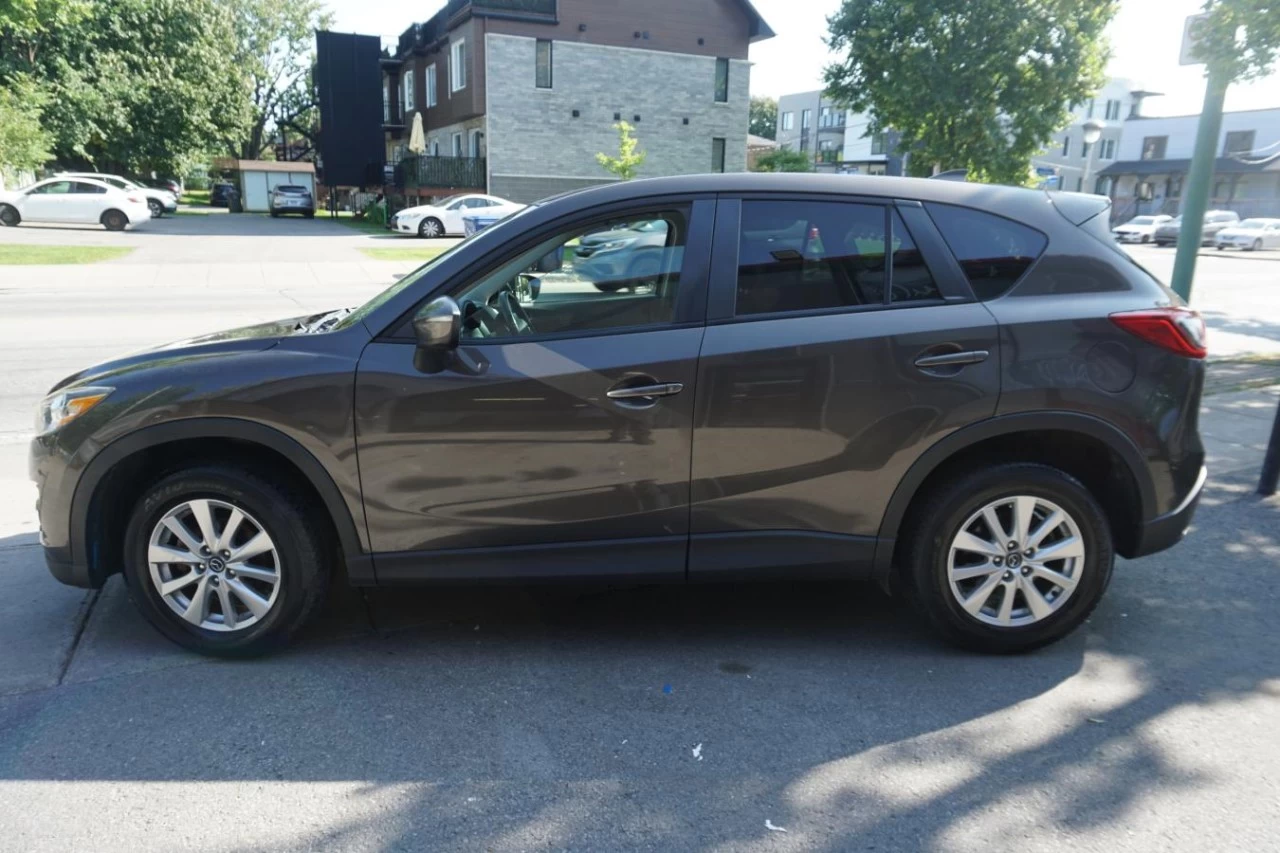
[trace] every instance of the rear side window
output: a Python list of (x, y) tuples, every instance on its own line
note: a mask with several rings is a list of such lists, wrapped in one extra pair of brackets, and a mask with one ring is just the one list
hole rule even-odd
[(1004, 218), (968, 208), (930, 203), (925, 207), (964, 271), (978, 300), (989, 300), (1003, 295), (1018, 281), (1047, 245), (1047, 239), (1041, 232)]

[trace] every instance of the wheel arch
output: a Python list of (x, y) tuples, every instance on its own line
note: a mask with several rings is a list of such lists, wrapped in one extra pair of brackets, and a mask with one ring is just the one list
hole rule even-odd
[(1072, 412), (1036, 412), (998, 416), (955, 431), (934, 444), (914, 462), (897, 486), (882, 517), (875, 556), (875, 575), (883, 580), (892, 573), (897, 541), (915, 500), (924, 494), (933, 477), (945, 476), (953, 467), (1016, 459), (1048, 462), (1083, 450), (1102, 449), (1106, 455), (1095, 461), (1102, 476), (1116, 477), (1119, 488), (1112, 490), (1099, 489), (1089, 476), (1083, 477), (1069, 465), (1058, 465), (1092, 486), (1112, 523), (1118, 552), (1125, 556), (1137, 548), (1139, 524), (1153, 517), (1156, 504), (1155, 488), (1138, 446), (1118, 428), (1096, 417)]
[[(70, 511), (71, 556), (87, 566), (91, 587), (100, 587), (107, 577), (119, 571), (121, 555), (113, 546), (123, 544), (123, 526), (142, 491), (159, 477), (178, 468), (172, 462), (173, 454), (184, 445), (198, 442), (196, 460), (201, 463), (262, 459), (286, 466), (282, 473), (300, 487), (309, 489), (331, 523), (353, 582), (372, 582), (372, 562), (364, 550), (356, 522), (332, 477), (317, 458), (293, 438), (267, 425), (233, 418), (197, 418), (159, 424), (136, 431), (109, 444), (88, 463), (75, 488)], [(125, 500), (112, 501), (117, 486), (123, 490)]]

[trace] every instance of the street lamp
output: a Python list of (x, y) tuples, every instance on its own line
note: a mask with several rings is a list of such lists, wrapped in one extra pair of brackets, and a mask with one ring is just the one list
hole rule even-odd
[(1091, 192), (1088, 182), (1092, 163), (1095, 153), (1095, 145), (1099, 140), (1105, 126), (1103, 122), (1090, 118), (1083, 123), (1082, 128), (1083, 141), (1088, 150), (1082, 176), (1081, 191), (1086, 192)]

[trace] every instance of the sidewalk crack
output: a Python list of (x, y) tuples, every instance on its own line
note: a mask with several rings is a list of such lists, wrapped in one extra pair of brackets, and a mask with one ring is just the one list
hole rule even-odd
[(76, 654), (94, 607), (100, 596), (100, 590), (93, 590), (86, 599), (77, 614), (77, 620), (76, 629), (71, 643), (60, 665), (54, 687), (61, 686)]

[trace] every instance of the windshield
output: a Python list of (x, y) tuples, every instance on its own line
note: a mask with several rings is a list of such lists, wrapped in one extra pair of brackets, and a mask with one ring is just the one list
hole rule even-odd
[(1258, 230), (1265, 228), (1268, 223), (1268, 220), (1262, 219), (1246, 219), (1238, 224), (1236, 227), (1241, 229)]
[(1156, 218), (1151, 216), (1139, 216), (1131, 220), (1130, 224), (1141, 225), (1147, 225), (1156, 223)]
[(293, 185), (279, 185), (275, 187), (275, 192), (286, 194), (305, 194), (309, 192), (307, 188), (303, 186)]
[(531, 204), (481, 231), (476, 232), (425, 263), (344, 317), (333, 329), (345, 329), (360, 321), (402, 292), (416, 285), (447, 259), (482, 234), (488, 235), (492, 232), (511, 229), (512, 224), (523, 219), (526, 214), (536, 208), (537, 204)]

